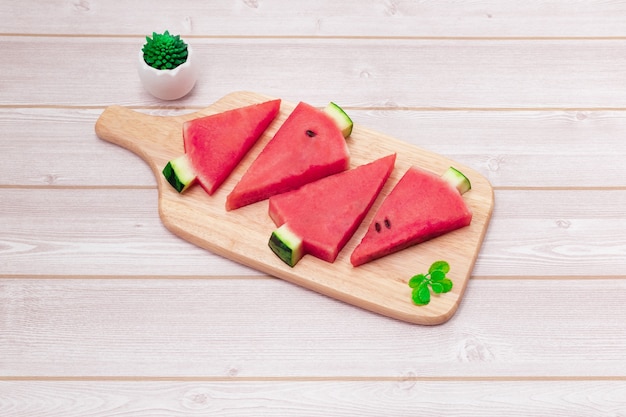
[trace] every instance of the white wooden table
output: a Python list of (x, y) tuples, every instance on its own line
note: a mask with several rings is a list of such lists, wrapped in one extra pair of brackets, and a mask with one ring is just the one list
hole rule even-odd
[[(0, 416), (385, 416), (626, 416), (626, 2), (558, 1), (277, 1), (45, 1), (1, 2), (0, 7), (0, 384)], [(172, 235), (158, 219), (155, 178), (145, 163), (132, 153), (96, 138), (93, 124), (105, 107), (116, 103), (153, 114), (170, 115), (198, 110), (239, 89), (322, 106), (332, 99), (342, 104), (356, 122), (464, 163), (484, 174), (494, 186), (496, 203), (488, 232), (460, 308), (452, 319), (438, 327), (413, 325), (373, 314), (252, 270), (198, 248)], [(145, 35), (167, 29), (182, 36), (198, 51), (203, 73), (191, 95), (171, 103), (157, 100), (142, 90), (133, 63)]]

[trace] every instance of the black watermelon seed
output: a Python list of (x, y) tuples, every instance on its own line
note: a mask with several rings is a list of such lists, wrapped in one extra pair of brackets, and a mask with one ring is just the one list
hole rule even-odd
[(390, 230), (391, 224), (388, 218), (385, 218), (384, 221), (385, 226), (388, 230), (389, 228)]
[(316, 133), (314, 131), (310, 130), (306, 130), (306, 135), (310, 137), (315, 137), (316, 135)]
[(381, 227), (380, 223), (376, 222), (375, 225), (375, 229), (378, 233), (379, 232), (381, 231)]

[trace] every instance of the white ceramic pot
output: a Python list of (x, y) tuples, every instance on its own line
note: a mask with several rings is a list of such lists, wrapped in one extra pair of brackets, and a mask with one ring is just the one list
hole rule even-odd
[(171, 70), (161, 70), (153, 68), (146, 63), (143, 58), (143, 53), (140, 49), (138, 56), (138, 70), (139, 76), (144, 87), (149, 93), (158, 98), (165, 100), (173, 100), (181, 98), (190, 92), (196, 83), (197, 77), (197, 68), (191, 46), (187, 44), (188, 54), (186, 62)]

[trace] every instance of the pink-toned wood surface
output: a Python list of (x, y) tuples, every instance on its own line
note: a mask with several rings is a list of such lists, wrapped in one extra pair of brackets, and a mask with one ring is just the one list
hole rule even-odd
[[(344, 302), (387, 316), (412, 323), (432, 325), (444, 323), (455, 313), (460, 303), (486, 232), (494, 205), (493, 191), (489, 182), (478, 172), (457, 162), (357, 124), (347, 141), (351, 154), (351, 166), (355, 167), (392, 153), (397, 153), (396, 165), (392, 174), (365, 220), (333, 264), (307, 255), (292, 269), (274, 255), (267, 245), (270, 234), (276, 228), (267, 213), (267, 200), (228, 213), (224, 207), (226, 197), (254, 158), (271, 138), (296, 104), (283, 100), (280, 113), (261, 138), (217, 192), (210, 196), (198, 185), (180, 195), (167, 182), (161, 172), (167, 161), (183, 154), (182, 122), (193, 118), (268, 100), (274, 97), (250, 92), (233, 92), (201, 111), (177, 116), (151, 116), (119, 106), (106, 107), (96, 124), (96, 133), (102, 139), (119, 145), (135, 153), (148, 163), (157, 180), (159, 192), (158, 204), (161, 220), (169, 230), (186, 240), (210, 251), (245, 265)], [(355, 268), (349, 262), (350, 254), (363, 235), (376, 208), (410, 165), (415, 165), (442, 174), (448, 166), (454, 166), (465, 173), (472, 183), (472, 190), (464, 195), (473, 213), (472, 225)], [(433, 297), (427, 306), (414, 306), (407, 282), (413, 275), (427, 272), (431, 262), (445, 259), (451, 267), (448, 277), (455, 283), (451, 292)]]
[[(25, 1), (0, 3), (0, 155), (0, 417), (216, 416), (259, 417), (350, 416), (612, 417), (626, 415), (626, 163), (626, 29), (626, 1), (468, 0), (359, 0), (299, 2), (280, 0), (179, 1), (149, 0)], [(416, 325), (369, 312), (253, 269), (187, 242), (168, 230), (159, 217), (157, 177), (138, 155), (97, 137), (93, 126), (108, 106), (119, 105), (153, 116), (178, 116), (199, 111), (232, 91), (257, 91), (292, 102), (302, 100), (321, 107), (330, 99), (342, 105), (361, 129), (365, 127), (457, 161), (480, 172), (493, 186), (496, 205), (458, 310), (448, 322), (434, 326)], [(202, 70), (192, 94), (174, 102), (161, 101), (145, 91), (138, 78), (134, 60), (147, 34), (168, 29), (192, 43)]]

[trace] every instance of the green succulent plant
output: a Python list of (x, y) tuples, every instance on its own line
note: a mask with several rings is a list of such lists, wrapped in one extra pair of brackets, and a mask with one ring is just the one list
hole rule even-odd
[(146, 42), (142, 48), (144, 61), (150, 66), (157, 69), (164, 70), (173, 69), (186, 62), (188, 54), (187, 44), (180, 38), (180, 35), (172, 35), (166, 30), (162, 35), (153, 31), (152, 38), (146, 36)]

